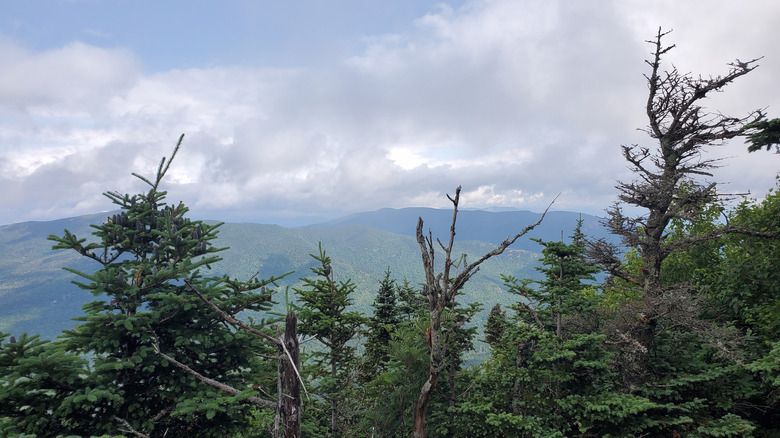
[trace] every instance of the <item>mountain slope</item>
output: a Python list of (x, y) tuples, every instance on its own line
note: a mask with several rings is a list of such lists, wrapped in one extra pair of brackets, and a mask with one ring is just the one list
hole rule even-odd
[[(283, 287), (299, 285), (299, 278), (309, 276), (313, 261), (309, 254), (316, 253), (319, 241), (331, 258), (337, 280), (351, 279), (356, 283), (355, 308), (369, 314), (379, 281), (389, 267), (397, 280), (409, 279), (415, 286), (423, 280), (419, 249), (413, 235), (418, 215), (422, 216), (435, 237), (447, 238), (452, 211), (428, 209), (388, 209), (351, 216), (337, 221), (299, 228), (250, 223), (226, 223), (221, 226), (217, 246), (231, 248), (221, 253), (223, 260), (213, 266), (213, 274), (247, 278), (257, 272), (261, 278), (295, 271), (279, 284)], [(47, 236), (51, 234), (61, 235), (66, 228), (81, 238), (90, 238), (91, 226), (105, 220), (107, 213), (47, 222), (28, 222), (0, 227), (0, 330), (13, 333), (30, 332), (52, 338), (75, 323), (70, 319), (81, 314), (81, 305), (97, 298), (70, 283), (79, 278), (61, 268), (65, 266), (88, 272), (98, 269), (98, 264), (67, 251), (52, 251)], [(496, 302), (509, 303), (515, 298), (502, 291), (500, 274), (510, 274), (520, 278), (535, 277), (540, 246), (524, 236), (502, 255), (488, 261), (468, 284), (463, 301), (481, 301), (487, 310)], [(460, 211), (455, 252), (469, 254), (471, 260), (494, 248), (497, 242), (518, 231), (538, 218), (529, 212), (502, 212)], [(551, 212), (542, 224), (527, 236), (548, 239), (570, 234), (579, 213)], [(595, 218), (583, 216), (587, 223), (597, 223)], [(277, 301), (284, 301), (284, 293), (277, 295)]]

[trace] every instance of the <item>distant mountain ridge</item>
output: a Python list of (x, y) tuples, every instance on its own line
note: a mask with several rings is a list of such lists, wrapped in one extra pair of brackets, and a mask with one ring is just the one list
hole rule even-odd
[[(231, 248), (220, 255), (225, 259), (214, 266), (214, 274), (247, 279), (257, 271), (262, 278), (294, 271), (280, 286), (295, 286), (301, 277), (309, 277), (313, 261), (308, 254), (315, 253), (319, 241), (333, 261), (334, 271), (338, 280), (352, 279), (356, 283), (355, 307), (369, 314), (379, 281), (388, 267), (398, 282), (405, 278), (417, 286), (423, 279), (419, 249), (414, 237), (418, 217), (422, 217), (435, 237), (447, 238), (453, 211), (425, 208), (381, 209), (353, 215), (341, 219), (295, 228), (253, 223), (225, 223), (221, 228), (215, 246)], [(0, 331), (39, 333), (50, 339), (76, 323), (70, 319), (82, 314), (81, 305), (99, 299), (71, 284), (77, 277), (61, 268), (65, 266), (88, 272), (99, 268), (96, 262), (84, 259), (71, 251), (52, 251), (48, 234), (62, 235), (65, 228), (82, 238), (90, 238), (93, 228), (89, 225), (102, 223), (109, 212), (44, 222), (29, 222), (0, 226)], [(467, 286), (463, 301), (481, 301), (488, 310), (496, 302), (508, 303), (515, 299), (503, 291), (499, 274), (509, 274), (522, 278), (535, 278), (541, 246), (529, 239), (557, 240), (571, 234), (580, 213), (550, 211), (541, 225), (519, 240), (502, 255), (489, 261)], [(478, 256), (494, 248), (497, 243), (539, 219), (539, 214), (526, 211), (509, 211), (493, 212), (461, 210), (458, 219), (455, 252)], [(585, 234), (602, 238), (606, 233), (595, 216), (581, 215)], [(276, 301), (284, 301), (283, 293)]]
[[(398, 209), (387, 208), (369, 212), (358, 213), (338, 219), (300, 228), (326, 228), (342, 225), (363, 225), (368, 227), (403, 235), (415, 236), (418, 217), (423, 219), (426, 232), (430, 229), (434, 236), (448, 236), (452, 217), (452, 210), (414, 207)], [(468, 210), (459, 210), (456, 228), (456, 239), (460, 241), (480, 241), (498, 244), (509, 236), (513, 236), (529, 225), (537, 221), (542, 214), (524, 210), (502, 211)], [(565, 239), (569, 237), (579, 219), (583, 220), (582, 232), (591, 237), (600, 238), (610, 237), (601, 223), (601, 218), (587, 214), (565, 211), (549, 211), (542, 223), (527, 236), (546, 241)], [(539, 245), (527, 239), (514, 243), (513, 247), (533, 251), (539, 251)]]

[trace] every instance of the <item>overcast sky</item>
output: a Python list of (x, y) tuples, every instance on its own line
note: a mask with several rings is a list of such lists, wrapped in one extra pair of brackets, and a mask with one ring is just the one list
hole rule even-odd
[[(708, 109), (742, 117), (755, 108), (768, 108), (769, 116), (780, 117), (780, 51), (780, 2), (719, 0), (465, 1), (380, 0), (114, 1), (86, 0), (38, 1), (2, 0), (0, 12), (0, 224), (66, 217), (114, 209), (102, 193), (108, 190), (135, 193), (145, 188), (130, 172), (152, 177), (162, 156), (168, 156), (182, 132), (186, 138), (164, 186), (171, 202), (185, 201), (195, 217), (233, 221), (286, 222), (297, 216), (331, 217), (386, 207), (448, 207), (446, 194), (463, 185), (462, 208), (510, 207), (540, 211), (560, 192), (554, 209), (600, 214), (615, 200), (615, 181), (633, 179), (620, 153), (620, 144), (655, 145), (638, 128), (644, 128), (648, 43), (659, 27), (674, 30), (665, 42), (678, 45), (666, 59), (683, 71), (706, 76), (727, 73), (729, 62), (765, 56), (759, 68), (708, 101)], [(750, 191), (760, 197), (775, 183), (780, 156), (767, 152), (748, 154), (743, 143), (736, 140), (707, 157), (728, 157), (714, 177), (728, 193)]]

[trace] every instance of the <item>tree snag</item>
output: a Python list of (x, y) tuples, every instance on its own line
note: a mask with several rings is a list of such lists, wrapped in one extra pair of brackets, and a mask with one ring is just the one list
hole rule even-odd
[(526, 227), (519, 233), (512, 237), (508, 237), (497, 247), (470, 264), (465, 264), (460, 272), (453, 272), (453, 267), (456, 271), (458, 260), (453, 260), (452, 255), (461, 186), (456, 188), (455, 197), (447, 196), (453, 205), (453, 214), (447, 246), (437, 239), (438, 246), (444, 251), (445, 260), (442, 272), (437, 273), (434, 266), (435, 254), (435, 247), (430, 231), (426, 237), (423, 231), (423, 219), (419, 217), (416, 230), (416, 238), (420, 248), (425, 276), (425, 284), (422, 292), (428, 300), (430, 315), (430, 356), (429, 377), (422, 387), (414, 411), (414, 423), (413, 430), (415, 438), (423, 438), (426, 434), (426, 409), (430, 396), (446, 366), (445, 360), (446, 352), (446, 335), (441, 332), (441, 317), (445, 309), (453, 306), (456, 294), (479, 269), (481, 264), (492, 257), (500, 254), (520, 237), (529, 232), (542, 222), (552, 203), (547, 208), (536, 223)]
[[(617, 246), (603, 241), (590, 242), (589, 255), (613, 276), (641, 287), (642, 299), (636, 321), (627, 333), (617, 333), (631, 338), (631, 343), (641, 346), (637, 353), (642, 357), (653, 349), (660, 318), (675, 318), (675, 313), (688, 306), (679, 305), (688, 294), (684, 285), (663, 284), (662, 264), (673, 252), (686, 249), (698, 242), (728, 233), (750, 232), (727, 225), (705, 235), (668, 240), (667, 228), (673, 220), (693, 220), (702, 210), (722, 200), (715, 183), (701, 180), (712, 176), (711, 169), (718, 167), (717, 160), (702, 157), (708, 148), (722, 145), (726, 140), (746, 134), (746, 127), (763, 119), (763, 114), (759, 109), (743, 117), (730, 117), (717, 112), (709, 112), (702, 107), (702, 101), (712, 93), (718, 92), (733, 81), (755, 69), (759, 58), (744, 62), (738, 60), (729, 64), (729, 72), (723, 76), (696, 77), (681, 73), (674, 67), (667, 71), (662, 68), (662, 57), (676, 46), (663, 46), (662, 40), (668, 33), (659, 30), (654, 40), (648, 42), (654, 47), (652, 59), (645, 61), (652, 68), (647, 78), (649, 92), (646, 104), (647, 126), (643, 131), (658, 142), (656, 148), (622, 145), (622, 154), (637, 177), (632, 182), (617, 182), (618, 200), (607, 212), (605, 223), (612, 233), (620, 237), (624, 246), (635, 250), (641, 259), (641, 275), (633, 276), (623, 268)], [(649, 373), (640, 365), (627, 385), (631, 387), (642, 382)], [(623, 204), (646, 210), (644, 214), (631, 217), (623, 213)], [(639, 357), (636, 363), (647, 364), (646, 358)]]

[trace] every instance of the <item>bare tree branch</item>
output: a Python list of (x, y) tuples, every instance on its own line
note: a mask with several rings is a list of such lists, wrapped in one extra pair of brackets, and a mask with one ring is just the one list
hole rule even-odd
[(279, 339), (275, 338), (252, 327), (229, 315), (201, 294), (189, 281), (185, 279), (185, 282), (192, 292), (197, 296), (209, 307), (227, 322), (241, 328), (241, 329), (258, 336), (268, 341), (277, 346), (282, 343)]
[[(242, 392), (228, 385), (208, 377), (204, 376), (186, 365), (160, 351), (159, 346), (155, 343), (153, 347), (157, 354), (169, 362), (193, 376), (200, 381), (218, 389), (223, 392), (236, 396), (240, 395)], [(250, 396), (246, 399), (253, 403), (266, 408), (272, 409), (276, 409), (276, 403), (254, 396)]]
[(414, 438), (421, 438), (425, 436), (426, 408), (430, 396), (446, 366), (445, 362), (447, 334), (441, 333), (442, 314), (446, 308), (453, 306), (456, 295), (470, 278), (478, 271), (481, 264), (492, 257), (500, 254), (519, 238), (539, 225), (558, 196), (547, 207), (537, 222), (524, 228), (520, 233), (509, 237), (493, 250), (486, 253), (474, 262), (469, 264), (463, 258), (464, 268), (452, 279), (451, 270), (457, 264), (452, 258), (452, 252), (456, 230), (456, 225), (461, 189), (459, 185), (454, 196), (446, 195), (454, 207), (447, 246), (437, 239), (438, 244), (444, 252), (445, 259), (443, 271), (436, 274), (434, 265), (435, 249), (430, 229), (427, 236), (423, 232), (424, 223), (422, 217), (417, 220), (416, 237), (421, 253), (426, 280), (423, 291), (429, 303), (430, 335), (429, 351), (430, 355), (429, 376), (421, 389), (414, 411)]
[(119, 417), (114, 415), (113, 419), (123, 425), (127, 429), (119, 429), (119, 432), (130, 433), (138, 437), (145, 438), (150, 438), (150, 436), (138, 431), (131, 426), (126, 420)]

